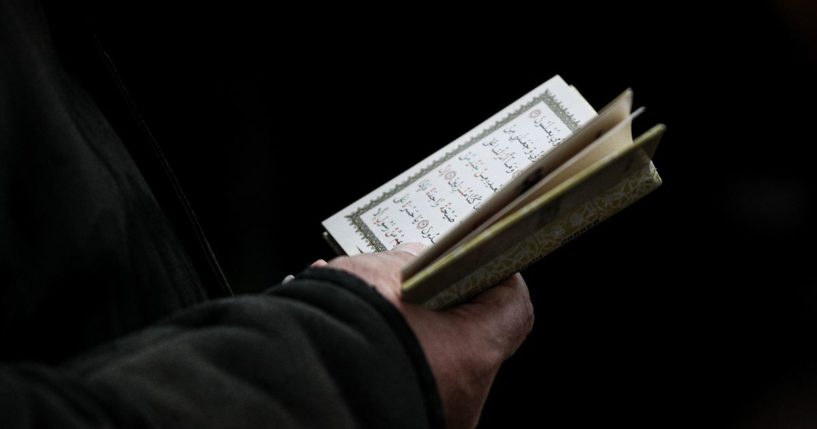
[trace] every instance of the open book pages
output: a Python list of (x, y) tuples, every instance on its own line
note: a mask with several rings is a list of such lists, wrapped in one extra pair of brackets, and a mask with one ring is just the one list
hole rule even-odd
[[(642, 110), (631, 114), (632, 92), (627, 90), (597, 114), (576, 90), (556, 76), (416, 165), (323, 222), (329, 241), (343, 253), (350, 254), (386, 250), (404, 242), (420, 242), (431, 246), (402, 271), (404, 299), (436, 308), (449, 305), (480, 291), (559, 246), (527, 246), (526, 254), (496, 264), (516, 244), (556, 226), (559, 220), (584, 203), (614, 197), (612, 190), (628, 180), (643, 181), (644, 185), (625, 189), (626, 198), (616, 197), (628, 205), (661, 184), (649, 158), (664, 128), (655, 129), (633, 144), (630, 123)], [(575, 234), (622, 208), (610, 206), (571, 228), (560, 227), (555, 233)]]
[(557, 75), (468, 132), (393, 179), (324, 221), (323, 226), (345, 253), (351, 255), (366, 252), (388, 250), (402, 242), (418, 242), (431, 245), (469, 215), (480, 208), (489, 198), (534, 161), (554, 148), (566, 137), (595, 115), (593, 108)]

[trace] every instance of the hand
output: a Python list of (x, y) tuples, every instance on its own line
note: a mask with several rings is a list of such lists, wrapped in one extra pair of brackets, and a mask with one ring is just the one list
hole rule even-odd
[(423, 245), (412, 243), (399, 246), (392, 251), (337, 258), (329, 262), (327, 266), (355, 274), (373, 286), (403, 314), (421, 344), (437, 383), (449, 428), (471, 428), (476, 426), (491, 386), (501, 364), (514, 353), (530, 332), (534, 320), (533, 309), (525, 282), (518, 273), (500, 284), (482, 293), (469, 302), (444, 311), (434, 311), (402, 302), (400, 298), (400, 269), (422, 250)]

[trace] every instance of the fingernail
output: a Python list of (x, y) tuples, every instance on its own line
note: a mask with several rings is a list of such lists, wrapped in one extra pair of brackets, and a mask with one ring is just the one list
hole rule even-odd
[(425, 245), (421, 243), (411, 242), (407, 243), (402, 243), (396, 246), (391, 250), (396, 251), (400, 251), (408, 253), (416, 257), (421, 252), (425, 249)]
[(290, 275), (292, 274), (285, 276), (283, 280), (282, 279), (282, 284), (285, 284), (291, 281), (295, 278), (294, 275)]

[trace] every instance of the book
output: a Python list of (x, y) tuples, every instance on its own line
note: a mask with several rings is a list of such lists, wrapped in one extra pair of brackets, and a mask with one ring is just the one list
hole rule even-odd
[(628, 89), (597, 113), (573, 86), (568, 85), (560, 76), (554, 76), (460, 137), (384, 184), (323, 221), (324, 236), (337, 253), (346, 255), (388, 250), (403, 242), (419, 242), (429, 246), (402, 270), (402, 300), (436, 309), (449, 307), (465, 300), (521, 270), (659, 187), (661, 180), (651, 158), (666, 128), (660, 123), (633, 140), (631, 123), (644, 109), (632, 110), (633, 92)]

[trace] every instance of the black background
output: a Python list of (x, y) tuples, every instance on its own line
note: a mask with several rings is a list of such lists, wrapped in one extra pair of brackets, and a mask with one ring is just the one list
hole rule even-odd
[(334, 256), (321, 238), (321, 221), (454, 139), (556, 73), (562, 75), (598, 109), (628, 86), (648, 111), (635, 124), (636, 134), (661, 121), (669, 130), (654, 160), (665, 182), (661, 189), (524, 271), (538, 315), (533, 334), (500, 373), (483, 415), (482, 427), (540, 426), (579, 427), (614, 424), (638, 427), (794, 427), (817, 416), (817, 287), (814, 268), (814, 136), (817, 48), (810, 25), (817, 23), (815, 7), (794, 0), (778, 2), (612, 4), (602, 7), (589, 3), (521, 5), (506, 3), (470, 4), (443, 9), (439, 5), (332, 7), (309, 4), (296, 8), (232, 3), (212, 6), (143, 2), (110, 6), (100, 28), (104, 41), (150, 126), (169, 156), (236, 291), (252, 292), (297, 272), (316, 259)]

